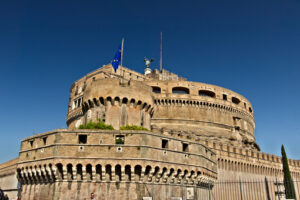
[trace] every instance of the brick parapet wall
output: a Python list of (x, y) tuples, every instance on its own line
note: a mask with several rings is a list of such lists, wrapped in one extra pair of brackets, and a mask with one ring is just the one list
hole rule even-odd
[[(230, 146), (226, 144), (216, 143), (210, 141), (206, 141), (203, 143), (212, 149), (215, 150), (218, 158), (218, 169), (222, 169), (226, 171), (238, 171), (246, 173), (255, 174), (259, 174), (267, 176), (282, 176), (282, 164), (281, 157), (263, 152), (246, 150), (242, 148), (238, 148)], [(291, 173), (294, 178), (300, 178), (300, 160), (288, 159), (290, 169)]]

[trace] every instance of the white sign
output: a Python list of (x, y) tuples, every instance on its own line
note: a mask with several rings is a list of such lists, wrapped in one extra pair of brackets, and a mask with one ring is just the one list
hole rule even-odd
[(152, 197), (143, 197), (143, 200), (152, 200)]
[(172, 197), (171, 200), (182, 200), (182, 197)]
[(191, 188), (187, 188), (186, 194), (187, 198), (187, 200), (194, 200), (194, 188), (190, 187)]

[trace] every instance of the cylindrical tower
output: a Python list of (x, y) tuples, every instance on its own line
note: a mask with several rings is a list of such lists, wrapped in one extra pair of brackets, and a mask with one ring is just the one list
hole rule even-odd
[(153, 130), (161, 130), (181, 134), (186, 134), (201, 140), (208, 140), (220, 143), (229, 143), (235, 146), (244, 147), (257, 150), (258, 146), (255, 142), (254, 133), (255, 125), (252, 106), (250, 102), (245, 97), (230, 90), (220, 87), (203, 83), (184, 81), (167, 81), (149, 80), (144, 83), (150, 85), (153, 91), (154, 105), (154, 114), (151, 123)]

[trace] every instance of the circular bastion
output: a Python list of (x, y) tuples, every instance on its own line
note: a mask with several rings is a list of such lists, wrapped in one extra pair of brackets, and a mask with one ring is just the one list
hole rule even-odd
[(259, 150), (254, 137), (255, 124), (253, 110), (251, 103), (243, 96), (228, 89), (213, 85), (196, 82), (192, 82), (180, 79), (174, 79), (174, 74), (168, 80), (168, 77), (160, 78), (156, 75), (150, 74), (146, 76), (121, 66), (115, 73), (110, 64), (90, 73), (72, 84), (67, 119), (67, 124), (69, 129), (76, 129), (82, 124), (100, 119), (106, 123), (112, 125), (117, 131), (121, 126), (130, 125), (142, 126), (154, 132), (162, 133), (174, 136), (186, 137), (199, 141), (205, 141), (209, 140), (215, 142), (252, 150)]

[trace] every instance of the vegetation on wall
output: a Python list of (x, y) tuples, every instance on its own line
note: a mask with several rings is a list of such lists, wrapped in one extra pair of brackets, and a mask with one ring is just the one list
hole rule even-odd
[(285, 189), (286, 199), (296, 199), (295, 191), (294, 186), (294, 184), (290, 173), (288, 161), (285, 150), (283, 144), (281, 148), (282, 157), (282, 161), (284, 177), (284, 185)]
[(115, 144), (124, 144), (124, 139), (120, 138), (116, 138), (115, 142), (117, 143)]
[(80, 129), (95, 129), (110, 130), (114, 130), (112, 126), (110, 125), (105, 124), (103, 121), (99, 120), (97, 121), (99, 122), (93, 122), (91, 121), (84, 125), (80, 125), (79, 128)]
[(147, 130), (149, 129), (140, 126), (132, 125), (128, 125), (120, 127), (120, 130)]

